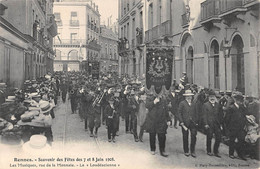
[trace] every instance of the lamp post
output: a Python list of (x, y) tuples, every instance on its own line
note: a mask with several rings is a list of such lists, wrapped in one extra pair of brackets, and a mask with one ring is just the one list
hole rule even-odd
[(231, 57), (230, 56), (231, 45), (228, 45), (228, 43), (225, 39), (225, 44), (223, 46), (224, 55), (225, 61), (224, 59), (225, 63), (225, 90), (227, 90), (227, 58)]

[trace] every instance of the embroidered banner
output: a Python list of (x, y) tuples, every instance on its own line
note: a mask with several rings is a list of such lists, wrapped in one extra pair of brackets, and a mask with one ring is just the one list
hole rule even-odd
[(173, 54), (173, 50), (163, 49), (149, 49), (148, 47), (147, 51), (146, 64), (146, 85), (149, 90), (153, 85), (155, 90), (155, 91), (158, 95), (160, 93), (163, 87), (165, 87), (167, 91), (168, 90), (170, 89), (172, 80), (172, 70)]

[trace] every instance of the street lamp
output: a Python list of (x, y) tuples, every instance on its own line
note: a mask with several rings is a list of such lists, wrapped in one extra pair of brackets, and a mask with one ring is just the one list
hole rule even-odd
[(227, 58), (231, 57), (230, 56), (230, 51), (232, 46), (228, 44), (228, 42), (225, 37), (225, 44), (223, 46), (224, 55), (225, 61), (224, 59), (225, 63), (225, 90), (227, 90)]

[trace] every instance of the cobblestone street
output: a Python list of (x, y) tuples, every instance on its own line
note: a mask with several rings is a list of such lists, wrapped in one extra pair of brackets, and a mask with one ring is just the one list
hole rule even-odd
[[(206, 137), (199, 132), (197, 136), (197, 143), (196, 148), (197, 158), (188, 157), (184, 156), (182, 146), (182, 137), (180, 127), (177, 129), (173, 128), (169, 128), (168, 131), (166, 145), (166, 150), (169, 154), (169, 158), (165, 158), (159, 155), (158, 148), (155, 156), (150, 154), (149, 141), (149, 137), (148, 133), (144, 133), (144, 142), (135, 142), (132, 134), (125, 134), (124, 121), (120, 121), (120, 130), (119, 135), (116, 139), (116, 143), (109, 143), (107, 140), (107, 132), (105, 126), (103, 125), (99, 128), (98, 137), (96, 140), (88, 135), (90, 134), (84, 130), (84, 122), (81, 122), (78, 114), (71, 114), (69, 102), (68, 99), (65, 104), (60, 102), (59, 103), (55, 110), (56, 117), (53, 124), (53, 132), (54, 138), (53, 149), (59, 151), (63, 150), (64, 156), (87, 157), (109, 158), (113, 157), (116, 163), (120, 165), (119, 168), (197, 168), (235, 168), (239, 167), (246, 168), (257, 168), (259, 162), (255, 160), (242, 161), (238, 159), (231, 160), (228, 156), (228, 146), (221, 144), (220, 147), (220, 154), (223, 158), (209, 157), (206, 153), (205, 146), (206, 148)], [(214, 167), (213, 165), (219, 165)]]

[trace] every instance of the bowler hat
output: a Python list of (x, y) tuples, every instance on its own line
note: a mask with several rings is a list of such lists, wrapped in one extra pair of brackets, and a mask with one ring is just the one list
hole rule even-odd
[(208, 92), (208, 95), (211, 96), (215, 96), (216, 95), (214, 91), (215, 90), (210, 89)]
[(243, 100), (244, 98), (244, 97), (241, 92), (235, 91), (232, 93), (232, 97), (235, 99), (239, 100)]

